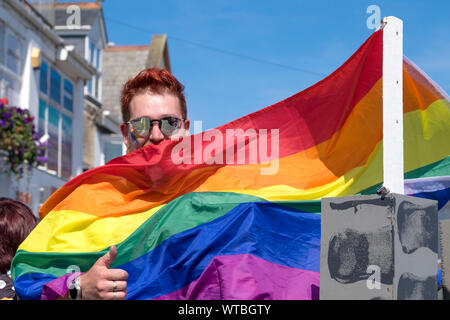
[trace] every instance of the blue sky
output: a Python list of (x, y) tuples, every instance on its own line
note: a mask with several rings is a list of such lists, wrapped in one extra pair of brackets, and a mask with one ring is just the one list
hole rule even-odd
[[(153, 33), (167, 33), (172, 72), (184, 84), (188, 108), (188, 117), (192, 120), (203, 120), (203, 130), (216, 127), (280, 101), (307, 88), (331, 73), (346, 61), (374, 31), (367, 28), (366, 22), (370, 15), (366, 11), (369, 5), (378, 5), (382, 16), (396, 16), (404, 21), (404, 54), (418, 65), (448, 93), (450, 92), (450, 1), (415, 1), (411, 0), (369, 1), (356, 0), (346, 1), (281, 1), (269, 0), (261, 1), (229, 0), (215, 1), (177, 0), (155, 1), (131, 0), (126, 1), (106, 0), (103, 5), (109, 40), (117, 45), (148, 45)], [(210, 50), (192, 43), (200, 44), (219, 50)], [(254, 60), (264, 60), (272, 63), (262, 63)], [(255, 58), (248, 59), (240, 56)]]

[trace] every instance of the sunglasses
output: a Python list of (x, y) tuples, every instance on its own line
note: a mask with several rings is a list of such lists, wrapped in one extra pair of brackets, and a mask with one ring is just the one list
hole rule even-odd
[(153, 124), (157, 121), (159, 128), (164, 135), (169, 136), (173, 135), (179, 130), (184, 119), (173, 117), (165, 117), (159, 120), (155, 119), (154, 120), (147, 117), (141, 117), (124, 123), (127, 124), (131, 124), (134, 133), (141, 137), (145, 137), (148, 136), (153, 128)]

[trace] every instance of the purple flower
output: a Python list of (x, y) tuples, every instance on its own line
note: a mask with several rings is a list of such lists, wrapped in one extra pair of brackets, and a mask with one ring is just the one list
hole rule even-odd
[(3, 115), (4, 118), (7, 119), (11, 118), (11, 114), (7, 112), (4, 112)]
[(48, 160), (48, 158), (44, 156), (41, 156), (37, 157), (37, 160), (40, 162), (47, 162)]
[(0, 127), (2, 127), (6, 126), (6, 121), (5, 121), (1, 119), (0, 120)]
[(34, 140), (38, 140), (39, 138), (39, 134), (36, 132), (33, 133), (33, 138)]
[(30, 164), (28, 167), (28, 172), (30, 172), (34, 169), (33, 168)]
[(19, 149), (18, 151), (18, 155), (19, 157), (23, 156), (23, 152), (24, 153), (22, 149)]

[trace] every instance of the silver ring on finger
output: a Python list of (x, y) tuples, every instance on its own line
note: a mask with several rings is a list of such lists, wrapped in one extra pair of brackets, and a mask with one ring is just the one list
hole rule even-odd
[(116, 281), (113, 281), (113, 292), (116, 292), (117, 288), (117, 286)]

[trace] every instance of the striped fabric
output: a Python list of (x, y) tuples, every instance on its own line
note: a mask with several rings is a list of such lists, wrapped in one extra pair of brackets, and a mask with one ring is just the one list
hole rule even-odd
[[(22, 299), (39, 299), (44, 285), (61, 277), (74, 265), (84, 272), (114, 244), (118, 247), (118, 255), (111, 267), (125, 269), (129, 274), (127, 299), (316, 299), (319, 282), (320, 236), (320, 198), (373, 193), (382, 183), (382, 50), (383, 30), (378, 30), (342, 66), (329, 76), (311, 87), (285, 100), (220, 127), (176, 141), (165, 141), (157, 145), (150, 145), (77, 176), (54, 193), (40, 210), (41, 222), (20, 247), (12, 263), (13, 276), (17, 292)], [(404, 113), (405, 173), (407, 193), (438, 199), (442, 208), (448, 201), (450, 114), (449, 98), (409, 60), (404, 58)]]

